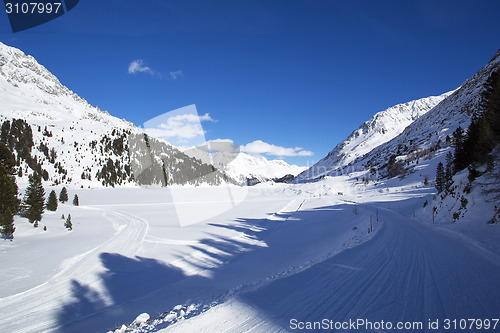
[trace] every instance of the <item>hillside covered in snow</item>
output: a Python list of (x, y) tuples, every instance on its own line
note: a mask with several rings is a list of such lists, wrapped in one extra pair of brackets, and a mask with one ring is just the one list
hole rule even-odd
[[(296, 177), (295, 182), (315, 181), (323, 177), (355, 171), (364, 171), (384, 177), (398, 176), (421, 170), (420, 159), (430, 159), (433, 153), (443, 148), (451, 146), (451, 136), (457, 127), (467, 128), (473, 116), (481, 112), (482, 94), (485, 90), (487, 81), (492, 72), (500, 68), (500, 53), (497, 53), (486, 65), (457, 89), (437, 97), (431, 97), (395, 106), (379, 113), (363, 124), (345, 140), (334, 148), (328, 155), (313, 166)], [(427, 171), (428, 176), (433, 177), (435, 172)]]
[(453, 92), (449, 92), (438, 96), (433, 96), (416, 100), (394, 106), (377, 113), (371, 118), (350, 134), (345, 140), (340, 143), (325, 157), (305, 172), (296, 177), (296, 181), (310, 180), (321, 176), (330, 174), (335, 171), (340, 169), (358, 158), (363, 156), (371, 151), (378, 146), (389, 141), (400, 134), (407, 126), (425, 114), (437, 105)]
[(69, 184), (84, 187), (132, 185), (139, 184), (145, 185), (202, 184), (218, 185), (225, 182), (234, 182), (229, 177), (210, 166), (188, 156), (166, 142), (149, 137), (131, 123), (115, 117), (104, 111), (90, 105), (82, 98), (61, 84), (59, 80), (33, 58), (16, 49), (0, 43), (0, 118), (3, 138), (16, 155), (19, 168), (18, 176), (26, 181), (28, 174), (37, 172), (47, 181), (57, 184)]

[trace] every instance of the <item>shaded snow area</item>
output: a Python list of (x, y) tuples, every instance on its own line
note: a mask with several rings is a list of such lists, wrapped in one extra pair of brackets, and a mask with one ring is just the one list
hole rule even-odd
[[(260, 184), (253, 187), (208, 187), (85, 189), (69, 188), (69, 195), (78, 194), (81, 206), (60, 205), (56, 213), (46, 213), (39, 228), (34, 228), (25, 219), (16, 217), (16, 234), (13, 242), (0, 241), (0, 326), (4, 332), (290, 332), (327, 319), (338, 323), (359, 319), (375, 322), (423, 322), (422, 330), (410, 329), (402, 332), (436, 332), (427, 328), (428, 320), (439, 320), (441, 326), (446, 318), (497, 319), (500, 302), (498, 247), (493, 245), (500, 235), (498, 225), (480, 228), (470, 223), (432, 224), (418, 208), (436, 191), (420, 183), (396, 179), (366, 184), (357, 181), (353, 175), (325, 179), (315, 183), (293, 185), (283, 184)], [(72, 214), (73, 231), (66, 231), (61, 214)], [(359, 327), (357, 330), (329, 330), (343, 332), (383, 332), (391, 330)], [(303, 331), (324, 331), (317, 327)], [(484, 234), (483, 242), (476, 240)]]

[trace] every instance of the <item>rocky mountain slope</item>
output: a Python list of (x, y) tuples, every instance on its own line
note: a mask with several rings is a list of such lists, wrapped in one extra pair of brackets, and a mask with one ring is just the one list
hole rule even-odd
[[(492, 71), (500, 69), (500, 51), (492, 58), (490, 62), (454, 91), (437, 97), (432, 97), (399, 105), (377, 114), (355, 131), (344, 141), (336, 146), (327, 156), (312, 167), (296, 177), (295, 182), (313, 181), (328, 176), (356, 171), (368, 171), (372, 174), (376, 173), (383, 177), (391, 177), (422, 170), (421, 160), (429, 160), (441, 149), (451, 146), (451, 136), (457, 127), (467, 128), (474, 114), (481, 112), (481, 101), (486, 82)], [(426, 171), (433, 178), (433, 169)], [(383, 134), (388, 129), (388, 135)]]
[(328, 155), (306, 171), (299, 175), (296, 179), (298, 181), (303, 181), (312, 179), (331, 174), (336, 171), (348, 165), (354, 160), (363, 156), (371, 151), (378, 146), (389, 141), (397, 136), (410, 124), (425, 114), (451, 94), (453, 92), (449, 92), (438, 96), (433, 96), (396, 105), (385, 110), (377, 113), (371, 118), (354, 131), (343, 141), (336, 146)]

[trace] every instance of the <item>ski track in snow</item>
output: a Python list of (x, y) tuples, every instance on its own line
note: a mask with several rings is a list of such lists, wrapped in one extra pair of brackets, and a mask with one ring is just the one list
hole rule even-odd
[[(61, 270), (48, 281), (27, 291), (0, 299), (0, 313), (7, 314), (2, 316), (0, 326), (4, 332), (39, 332), (52, 329), (58, 325), (57, 318), (46, 321), (39, 321), (37, 314), (45, 310), (44, 303), (48, 300), (58, 299), (62, 301), (68, 298), (71, 294), (67, 286), (70, 280), (77, 279), (91, 285), (100, 283), (95, 273), (95, 267), (99, 262), (99, 254), (109, 252), (119, 252), (124, 255), (133, 256), (144, 239), (148, 229), (147, 221), (125, 212), (102, 210), (102, 216), (111, 221), (117, 230), (115, 234), (108, 240), (92, 250), (67, 260), (61, 266)], [(56, 313), (60, 308), (55, 308), (50, 311)], [(6, 309), (17, 309), (14, 313)], [(43, 314), (41, 318), (47, 318)]]
[[(280, 189), (281, 200), (269, 200), (272, 196), (257, 199), (253, 196), (224, 214), (199, 224), (182, 227), (165, 224), (168, 211), (151, 209), (147, 203), (137, 204), (109, 205), (103, 203), (80, 207), (98, 213), (104, 222), (113, 225), (114, 234), (97, 246), (65, 260), (50, 280), (33, 288), (1, 299), (0, 306), (2, 331), (11, 332), (104, 332), (131, 322), (139, 313), (148, 312), (152, 318), (146, 323), (130, 325), (126, 332), (277, 332), (290, 331), (288, 322), (292, 317), (302, 321), (320, 321), (325, 318), (340, 321), (363, 318), (373, 321), (423, 321), (448, 318), (495, 318), (500, 307), (500, 291), (496, 288), (500, 267), (486, 251), (478, 251), (476, 244), (436, 226), (430, 226), (388, 208), (402, 208), (395, 198), (380, 202), (366, 194), (361, 200), (359, 195), (314, 197), (314, 193), (303, 187), (299, 192), (292, 188), (290, 197)], [(367, 235), (371, 215), (375, 232)], [(197, 198), (193, 196), (191, 204), (196, 207)], [(76, 293), (71, 284), (81, 287)], [(124, 190), (124, 200), (130, 196)]]

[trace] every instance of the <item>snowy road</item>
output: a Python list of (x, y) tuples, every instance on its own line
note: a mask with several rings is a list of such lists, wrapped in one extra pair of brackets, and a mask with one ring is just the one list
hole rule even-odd
[[(423, 328), (415, 327), (402, 332), (437, 332), (427, 328), (428, 320), (439, 320), (440, 329), (444, 331), (445, 319), (494, 319), (500, 316), (500, 291), (498, 280), (500, 276), (500, 266), (480, 254), (468, 244), (439, 232), (432, 228), (388, 210), (381, 210), (380, 214), (385, 226), (369, 241), (339, 254), (302, 272), (273, 282), (258, 290), (237, 296), (222, 304), (198, 316), (171, 326), (160, 332), (266, 332), (291, 331), (302, 323), (320, 321), (327, 319), (336, 322), (363, 319), (373, 322), (416, 323), (422, 322)], [(359, 326), (357, 332), (382, 332), (391, 330), (377, 330)], [(475, 332), (473, 328), (461, 332)], [(499, 325), (495, 329), (490, 331), (500, 331)]]

